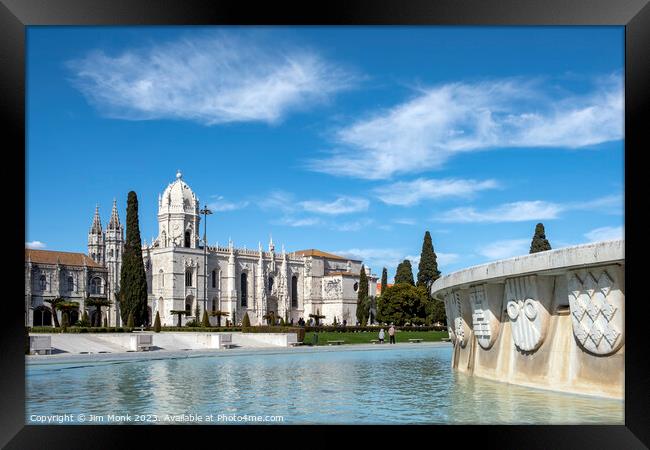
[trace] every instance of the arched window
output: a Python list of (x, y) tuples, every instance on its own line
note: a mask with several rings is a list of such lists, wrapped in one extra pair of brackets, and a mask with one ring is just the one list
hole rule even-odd
[(298, 307), (298, 279), (296, 275), (294, 275), (293, 277), (292, 275), (291, 286), (291, 305), (294, 309)]
[(217, 306), (218, 300), (215, 296), (212, 301), (212, 305), (211, 308), (214, 313), (217, 309)]
[(190, 237), (191, 235), (189, 230), (185, 232), (185, 235), (184, 246), (188, 248), (191, 247), (190, 243), (191, 239)]
[(185, 283), (186, 287), (191, 287), (192, 285), (192, 270), (190, 269), (186, 271), (185, 276)]
[(33, 326), (52, 326), (52, 317), (51, 313), (49, 309), (43, 306), (39, 306), (34, 310), (33, 317)]
[(90, 292), (92, 294), (102, 294), (102, 282), (101, 278), (97, 277), (95, 277), (91, 279)]
[(119, 249), (116, 249), (115, 251), (115, 255), (116, 259), (119, 258)]
[(272, 292), (273, 284), (273, 277), (269, 277), (268, 282), (268, 293), (270, 293)]
[(45, 275), (41, 275), (39, 279), (39, 286), (41, 290), (45, 291), (47, 288), (47, 279)]
[(212, 279), (211, 284), (212, 282), (212, 288), (216, 288), (216, 270), (213, 270), (211, 274)]
[(72, 276), (68, 276), (70, 277), (67, 277), (67, 290), (71, 292), (74, 291), (74, 279)]
[(161, 288), (164, 287), (164, 272), (161, 268), (159, 271), (159, 285)]
[(112, 249), (110, 249), (109, 256), (112, 258), (114, 255), (114, 250)]
[(191, 300), (188, 298), (186, 301), (185, 310), (188, 315), (191, 314)]
[(247, 304), (247, 275), (246, 273), (242, 273), (240, 278), (241, 306), (246, 308)]

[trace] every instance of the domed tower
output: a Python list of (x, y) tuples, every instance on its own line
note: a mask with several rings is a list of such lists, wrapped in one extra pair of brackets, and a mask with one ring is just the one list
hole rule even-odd
[(159, 197), (159, 210), (158, 214), (159, 228), (158, 240), (160, 247), (168, 247), (172, 246), (194, 248), (198, 248), (200, 218), (199, 211), (199, 201), (188, 185), (183, 181), (181, 172), (177, 171), (176, 180), (170, 184)]
[(88, 238), (88, 255), (96, 262), (103, 265), (105, 262), (105, 239), (99, 214), (99, 208), (97, 204)]
[(122, 256), (124, 245), (124, 232), (123, 227), (120, 222), (115, 199), (114, 201), (111, 216), (105, 234), (105, 253), (106, 265), (108, 269), (108, 299), (115, 302), (114, 294), (119, 292), (119, 286)]

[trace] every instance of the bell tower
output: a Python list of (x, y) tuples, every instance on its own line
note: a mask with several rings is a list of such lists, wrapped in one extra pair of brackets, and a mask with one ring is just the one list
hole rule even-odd
[(199, 226), (200, 222), (199, 207), (199, 200), (189, 186), (182, 180), (182, 174), (179, 169), (176, 175), (176, 180), (168, 185), (164, 192), (159, 196), (159, 210), (158, 214), (159, 230), (158, 240), (160, 247), (175, 247), (198, 248), (199, 244)]
[(99, 212), (99, 207), (97, 204), (96, 207), (91, 228), (88, 234), (88, 254), (94, 261), (100, 264), (105, 264), (105, 237), (102, 228)]

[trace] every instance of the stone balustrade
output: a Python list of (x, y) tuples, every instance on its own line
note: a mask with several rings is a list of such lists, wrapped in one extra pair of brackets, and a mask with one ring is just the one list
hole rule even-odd
[(449, 335), (453, 346), (452, 367), (460, 372), (489, 379), (532, 387), (622, 399), (624, 395), (625, 301), (624, 267), (624, 240), (615, 240), (582, 245), (537, 253), (468, 268), (440, 277), (431, 288), (432, 295), (445, 303)]

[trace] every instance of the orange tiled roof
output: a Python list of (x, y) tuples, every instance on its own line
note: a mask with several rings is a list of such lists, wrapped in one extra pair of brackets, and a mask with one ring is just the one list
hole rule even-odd
[(330, 253), (325, 252), (315, 249), (309, 249), (305, 250), (301, 250), (293, 252), (295, 254), (301, 256), (306, 256), (319, 257), (331, 259), (335, 259), (347, 261), (360, 261), (358, 260), (344, 257)]
[(45, 250), (25, 249), (25, 261), (31, 260), (32, 263), (51, 264), (57, 264), (59, 261), (61, 265), (77, 266), (82, 266), (86, 265), (90, 267), (103, 267), (88, 256), (82, 253), (65, 252)]

